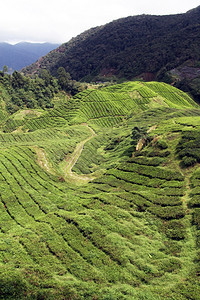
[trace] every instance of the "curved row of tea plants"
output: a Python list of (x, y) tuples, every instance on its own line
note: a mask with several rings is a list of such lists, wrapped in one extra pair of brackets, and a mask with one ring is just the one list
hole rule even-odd
[[(188, 96), (182, 96), (167, 107), (164, 98), (169, 93), (178, 95), (178, 91), (160, 84), (132, 82), (97, 90), (87, 90), (48, 111), (22, 111), (7, 119), (2, 120), (0, 136), (0, 278), (0, 298), (7, 299), (141, 299), (183, 299), (198, 299), (199, 292), (198, 259), (199, 236), (198, 232), (199, 204), (198, 197), (199, 171), (194, 172), (197, 164), (185, 169), (180, 167), (179, 153), (184, 143), (190, 145), (186, 131), (191, 129), (191, 119), (183, 122), (182, 117), (194, 118), (194, 132), (198, 129), (199, 110), (189, 101), (182, 106)], [(87, 140), (73, 168), (73, 172), (80, 174), (88, 174), (95, 172), (96, 179), (86, 184), (78, 182), (71, 183), (65, 172), (67, 162), (73, 159), (73, 153), (77, 146)], [(192, 145), (198, 148), (198, 136), (192, 132)], [(142, 144), (140, 149), (136, 150), (138, 143)], [(159, 95), (158, 88), (164, 93)], [(91, 131), (96, 133), (91, 138)]]

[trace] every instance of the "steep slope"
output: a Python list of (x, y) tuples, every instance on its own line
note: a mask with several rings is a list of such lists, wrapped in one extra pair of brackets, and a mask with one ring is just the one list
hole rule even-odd
[(34, 43), (22, 42), (14, 45), (13, 45), (6, 43), (0, 43), (0, 69), (2, 70), (5, 65), (8, 67), (9, 71), (10, 72), (15, 70), (19, 70), (33, 63), (42, 56), (46, 55), (47, 53), (56, 48), (60, 45), (59, 44), (41, 43)]
[[(30, 121), (24, 122), (25, 111), (18, 112), (12, 117), (22, 121), (14, 131), (9, 133), (0, 132), (0, 270), (0, 294), (3, 299), (144, 299), (150, 300), (171, 299), (198, 299), (200, 293), (199, 284), (199, 188), (199, 163), (200, 109), (187, 95), (165, 84), (131, 82), (97, 91), (86, 91), (62, 105), (51, 110), (52, 115), (44, 113), (38, 117), (31, 112)], [(109, 111), (109, 116), (114, 109), (112, 118), (117, 120), (117, 126), (103, 126), (104, 120), (100, 122)], [(88, 110), (88, 104), (98, 103), (98, 112), (102, 106), (102, 115), (98, 116), (100, 126), (96, 121), (96, 110)], [(189, 167), (181, 168), (180, 162), (186, 165), (185, 156), (195, 158)], [(79, 182), (79, 175), (93, 178), (91, 182)], [(125, 113), (123, 122), (119, 122), (115, 113), (116, 108), (120, 114)], [(67, 169), (68, 165), (76, 175), (73, 182)], [(61, 118), (63, 123), (56, 123), (55, 118)], [(84, 144), (82, 152), (76, 150)], [(2, 119), (1, 130), (6, 125)], [(30, 130), (24, 133), (22, 126)], [(83, 119), (91, 124), (82, 123)], [(184, 148), (188, 153), (183, 153)]]
[[(200, 21), (200, 7), (183, 14), (164, 16), (153, 16), (149, 15), (133, 16), (117, 20), (103, 26), (97, 27), (85, 32), (56, 49), (39, 61), (23, 70), (27, 74), (32, 74), (36, 72), (41, 68), (47, 68), (55, 75), (57, 71), (58, 67), (62, 66), (71, 74), (74, 79), (81, 80), (93, 80), (98, 78), (102, 79), (113, 75), (119, 78), (124, 78), (128, 79), (142, 75), (145, 79), (150, 80), (157, 78), (161, 80), (174, 80), (173, 76), (169, 75), (167, 72), (186, 63), (186, 66), (193, 68), (194, 77), (198, 77), (200, 54), (200, 29), (199, 25)], [(182, 72), (182, 77), (177, 79), (187, 79), (187, 73)]]

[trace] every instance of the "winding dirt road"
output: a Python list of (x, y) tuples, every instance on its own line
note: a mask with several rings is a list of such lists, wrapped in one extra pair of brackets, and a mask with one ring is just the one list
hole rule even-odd
[(91, 132), (91, 136), (84, 140), (79, 143), (76, 147), (69, 161), (67, 161), (67, 163), (65, 167), (65, 178), (67, 179), (71, 179), (69, 180), (77, 183), (86, 182), (87, 182), (94, 179), (95, 178), (93, 174), (80, 175), (75, 173), (76, 172), (72, 172), (72, 169), (78, 160), (83, 150), (85, 143), (92, 139), (92, 138), (96, 136), (96, 134), (92, 128), (91, 128), (86, 124), (82, 124), (82, 125), (87, 127), (90, 131)]

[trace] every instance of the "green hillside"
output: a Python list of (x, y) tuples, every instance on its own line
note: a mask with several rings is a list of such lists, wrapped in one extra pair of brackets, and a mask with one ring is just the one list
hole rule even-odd
[(199, 198), (200, 162), (200, 110), (198, 105), (186, 94), (166, 84), (154, 82), (128, 82), (123, 84), (111, 86), (97, 90), (85, 90), (65, 102), (61, 101), (48, 111), (33, 109), (20, 110), (11, 116), (5, 116), (1, 119), (0, 136), (0, 237), (0, 299), (157, 299), (199, 299), (200, 291), (199, 279), (200, 257), (199, 245), (200, 229), (200, 202)]
[(198, 87), (200, 79), (199, 73), (200, 69), (200, 5), (198, 7), (183, 14), (161, 16), (149, 15), (131, 16), (113, 21), (105, 25), (93, 28), (84, 32), (52, 51), (32, 65), (28, 66), (21, 71), (28, 75), (39, 74), (41, 70), (46, 69), (56, 76), (59, 67), (64, 67), (71, 75), (73, 79), (87, 81), (105, 81), (110, 79), (117, 80), (131, 80), (135, 78), (144, 78), (144, 80), (158, 80), (168, 83), (174, 82), (183, 90), (189, 92), (199, 101), (200, 92)]
[(183, 109), (188, 108), (197, 108), (199, 107), (188, 95), (177, 89), (164, 83), (151, 82), (147, 83), (135, 81), (137, 82), (130, 82), (99, 89), (89, 89), (77, 94), (66, 102), (61, 101), (53, 109), (42, 112), (38, 110), (28, 110), (20, 111), (14, 114), (3, 123), (0, 128), (5, 132), (11, 132), (20, 128), (20, 130), (25, 132), (29, 131), (33, 131), (44, 128), (58, 127), (62, 127), (65, 125), (80, 124), (86, 122), (89, 124), (95, 124), (102, 127), (107, 127), (116, 125), (130, 117), (151, 108), (157, 108), (161, 106), (171, 108), (179, 108)]
[[(60, 68), (59, 78), (57, 79), (51, 75), (47, 70), (41, 70), (39, 77), (37, 74), (34, 79), (22, 75), (18, 72), (14, 71), (11, 75), (6, 72), (6, 65), (4, 71), (0, 71), (0, 104), (1, 110), (0, 117), (0, 121), (13, 114), (20, 110), (26, 109), (26, 112), (29, 110), (36, 109), (41, 110), (36, 113), (36, 115), (40, 115), (44, 110), (48, 111), (48, 109), (52, 108), (57, 105), (58, 102), (62, 103), (65, 99), (70, 97), (85, 89), (85, 85), (72, 80), (69, 74), (67, 74), (63, 68)], [(20, 120), (27, 116), (27, 114), (19, 113), (19, 117), (13, 118), (16, 120)]]

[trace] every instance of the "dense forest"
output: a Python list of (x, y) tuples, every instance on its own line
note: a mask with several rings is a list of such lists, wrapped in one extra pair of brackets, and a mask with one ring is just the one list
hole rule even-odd
[(146, 80), (157, 80), (175, 84), (178, 87), (190, 93), (198, 100), (200, 93), (198, 86), (200, 79), (199, 73), (200, 67), (200, 7), (198, 7), (184, 14), (161, 16), (154, 16), (150, 15), (132, 16), (114, 21), (103, 26), (90, 29), (51, 52), (36, 63), (22, 70), (26, 74), (39, 73), (41, 69), (45, 68), (55, 75), (59, 66), (64, 67), (66, 71), (70, 73), (75, 80), (92, 81), (97, 80), (104, 81), (108, 79), (120, 80), (124, 80), (136, 78), (142, 78)]
[(74, 80), (72, 80), (70, 74), (66, 72), (64, 68), (60, 67), (57, 71), (57, 78), (52, 76), (47, 70), (41, 70), (40, 74), (35, 76), (35, 78), (30, 78), (21, 74), (17, 71), (14, 71), (12, 75), (6, 73), (8, 67), (4, 66), (4, 70), (0, 72), (0, 83), (1, 97), (4, 102), (6, 106), (6, 111), (12, 114), (20, 109), (27, 108), (40, 108), (44, 109), (53, 108), (54, 105), (52, 101), (53, 97), (61, 91), (68, 94), (69, 96), (73, 96), (83, 88), (79, 83)]

